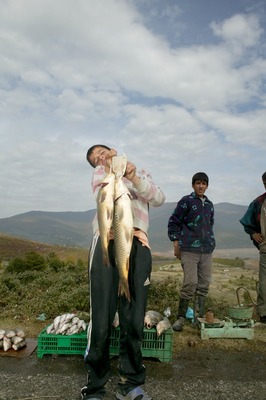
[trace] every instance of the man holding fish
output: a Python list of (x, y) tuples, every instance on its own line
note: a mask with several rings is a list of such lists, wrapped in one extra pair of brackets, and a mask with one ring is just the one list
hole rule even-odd
[(127, 160), (126, 155), (117, 155), (117, 150), (98, 144), (91, 147), (87, 153), (87, 159), (93, 168), (92, 187), (97, 203), (97, 213), (93, 222), (93, 231), (94, 235), (90, 251), (89, 266), (90, 290), (90, 322), (88, 330), (88, 350), (85, 360), (85, 364), (88, 374), (87, 384), (81, 391), (83, 399), (102, 399), (105, 394), (105, 385), (109, 378), (110, 369), (109, 348), (109, 339), (115, 315), (118, 309), (120, 332), (120, 348), (118, 370), (120, 378), (116, 395), (116, 399), (123, 400), (152, 400), (140, 387), (145, 383), (146, 371), (142, 363), (141, 345), (143, 337), (144, 321), (152, 263), (152, 259), (148, 239), (149, 215), (149, 206), (158, 207), (164, 203), (165, 197), (160, 188), (154, 184), (149, 173), (143, 170), (137, 171), (135, 164)]

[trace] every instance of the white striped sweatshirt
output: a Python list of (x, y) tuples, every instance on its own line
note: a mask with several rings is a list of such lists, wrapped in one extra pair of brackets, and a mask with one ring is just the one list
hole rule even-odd
[[(165, 196), (161, 189), (153, 182), (150, 174), (146, 171), (142, 169), (137, 171), (136, 174), (140, 179), (138, 185), (134, 186), (130, 180), (123, 178), (124, 182), (129, 190), (132, 196), (132, 204), (134, 223), (134, 228), (137, 228), (141, 230), (147, 235), (149, 226), (149, 205), (154, 207), (158, 207), (162, 205), (165, 200)], [(94, 170), (92, 177), (92, 189), (96, 200), (97, 198), (97, 194), (102, 182), (106, 175), (104, 166), (97, 166)], [(97, 215), (96, 215), (93, 221), (93, 233), (95, 234), (98, 230), (98, 226)]]

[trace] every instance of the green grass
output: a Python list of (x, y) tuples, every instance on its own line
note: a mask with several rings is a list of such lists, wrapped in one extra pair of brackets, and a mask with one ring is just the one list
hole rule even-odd
[(226, 266), (227, 268), (234, 267), (243, 268), (245, 264), (244, 260), (241, 259), (237, 257), (238, 258), (232, 259), (214, 258), (213, 260), (213, 264), (217, 264), (222, 266)]
[[(9, 260), (9, 266), (5, 263), (0, 264), (0, 314), (1, 326), (4, 322), (11, 328), (20, 325), (27, 325), (29, 332), (35, 332), (59, 315), (68, 312), (73, 312), (85, 315), (88, 319), (89, 301), (89, 290), (87, 270), (87, 264), (88, 250), (72, 249), (35, 243), (23, 240), (4, 237), (0, 235), (0, 248), (1, 260)], [(174, 322), (179, 300), (179, 290), (183, 277), (180, 262), (175, 259), (156, 256), (153, 260), (153, 272), (164, 270), (166, 274), (159, 280), (153, 279), (150, 287), (147, 308), (156, 310), (162, 313), (166, 307), (171, 307), (172, 313), (170, 320)], [(213, 260), (214, 266), (229, 269), (234, 275), (233, 268), (244, 272), (239, 275), (231, 276), (224, 281), (219, 282), (220, 287), (226, 289), (235, 295), (236, 287), (243, 286), (253, 291), (256, 284), (256, 278), (245, 276), (244, 261), (238, 258), (234, 259), (226, 259), (218, 258)], [(225, 315), (227, 306), (231, 304), (221, 289), (219, 294), (214, 297), (208, 296), (206, 307), (211, 307), (216, 317), (221, 318)], [(41, 323), (38, 319), (41, 314), (47, 319)], [(178, 267), (178, 272), (170, 270), (169, 266)]]

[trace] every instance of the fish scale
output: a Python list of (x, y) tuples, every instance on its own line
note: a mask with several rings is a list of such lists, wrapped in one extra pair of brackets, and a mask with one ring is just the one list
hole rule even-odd
[(112, 169), (115, 174), (114, 219), (113, 217), (114, 239), (116, 262), (119, 274), (119, 285), (118, 294), (121, 296), (125, 295), (125, 296), (130, 302), (130, 294), (128, 281), (129, 263), (130, 254), (133, 240), (133, 216), (131, 196), (129, 191), (123, 180), (123, 176), (125, 172), (127, 163), (127, 159), (125, 155), (113, 157), (112, 164)]
[(115, 196), (114, 219), (113, 223), (114, 231), (114, 242), (115, 246), (116, 262), (119, 274), (119, 296), (125, 295), (130, 302), (130, 295), (128, 282), (129, 260), (133, 238), (133, 217), (131, 201), (131, 196), (121, 177), (115, 181)]
[(115, 176), (114, 172), (109, 172), (104, 179), (98, 192), (97, 201), (97, 213), (99, 230), (102, 249), (103, 255), (103, 260), (104, 264), (109, 265), (108, 247), (109, 243), (109, 236), (113, 221), (114, 201)]

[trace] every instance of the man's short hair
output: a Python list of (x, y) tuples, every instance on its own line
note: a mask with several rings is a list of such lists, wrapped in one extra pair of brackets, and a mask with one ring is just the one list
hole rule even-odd
[(265, 171), (262, 175), (262, 180), (265, 181), (266, 181), (266, 173)]
[(94, 145), (88, 149), (86, 159), (87, 157), (87, 160), (92, 167), (95, 168), (95, 165), (90, 161), (90, 157), (92, 153), (95, 149), (95, 148), (100, 147), (104, 148), (108, 150), (111, 150), (108, 146), (100, 144), (95, 144), (97, 145)]
[(192, 185), (194, 185), (196, 181), (202, 181), (207, 183), (208, 186), (209, 182), (209, 179), (207, 175), (205, 174), (207, 173), (201, 172), (197, 172), (197, 173), (193, 175), (192, 180)]

